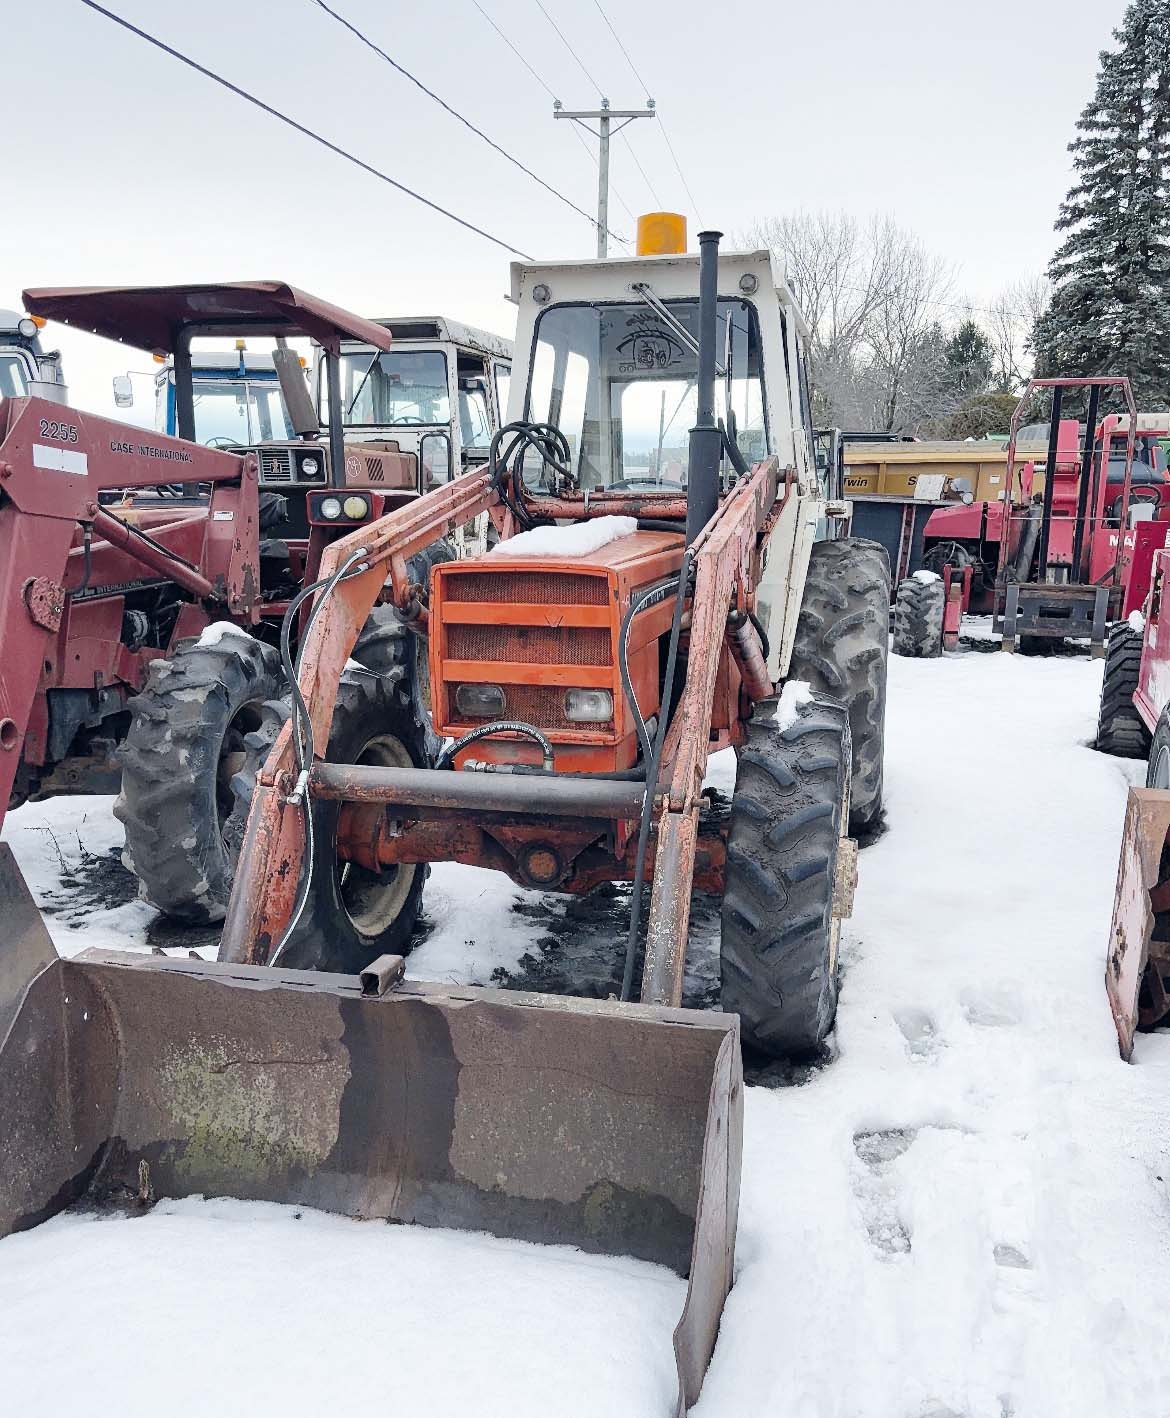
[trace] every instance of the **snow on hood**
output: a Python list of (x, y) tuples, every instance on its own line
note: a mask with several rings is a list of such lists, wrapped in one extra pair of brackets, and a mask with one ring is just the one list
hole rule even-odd
[(633, 534), (637, 529), (637, 521), (635, 517), (611, 515), (565, 526), (538, 527), (519, 534), (497, 545), (492, 552), (509, 556), (534, 557), (585, 557), (618, 539)]
[(923, 569), (913, 573), (912, 579), (923, 584), (931, 584), (940, 581), (941, 577), (937, 574), (928, 570)]

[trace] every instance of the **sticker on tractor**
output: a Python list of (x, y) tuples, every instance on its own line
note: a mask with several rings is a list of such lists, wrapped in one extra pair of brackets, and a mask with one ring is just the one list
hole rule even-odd
[(234, 520), (234, 513), (230, 510), (217, 510), (212, 513), (212, 520), (220, 522), (229, 522)]
[(32, 448), (34, 466), (43, 469), (63, 472), (84, 477), (88, 475), (88, 459), (85, 453), (64, 448), (33, 443)]

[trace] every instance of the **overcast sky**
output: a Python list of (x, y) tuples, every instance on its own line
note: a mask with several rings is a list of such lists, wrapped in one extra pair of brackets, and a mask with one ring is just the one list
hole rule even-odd
[[(692, 208), (655, 119), (636, 122), (627, 134), (645, 179), (621, 137), (613, 143), (611, 228), (632, 238), (634, 214), (661, 206), (687, 213), (692, 237), (701, 222), (735, 234), (759, 218), (802, 208), (844, 208), (860, 216), (888, 212), (956, 267), (956, 291), (978, 302), (1047, 264), (1058, 205), (1069, 183), (1068, 141), (1093, 85), (1098, 54), (1124, 13), (1124, 0), (988, 0), (962, 7), (935, 0), (820, 0), (820, 4), (601, 0), (655, 102), (699, 208)], [(504, 299), (510, 255), (339, 159), (73, 0), (1, 0), (7, 120), (1, 172), (0, 306), (18, 307), (25, 286), (280, 278), (368, 315), (443, 313), (511, 335), (512, 309)], [(593, 228), (476, 138), (308, 0), (106, 0), (107, 6), (527, 254), (557, 259), (594, 254)], [(525, 69), (470, 0), (330, 0), (330, 4), (559, 191), (590, 212), (596, 203), (596, 169), (537, 79)], [(566, 108), (594, 108), (599, 95), (533, 0), (479, 0)], [(592, 0), (542, 1), (614, 107), (639, 106), (646, 97)], [(143, 358), (57, 326), (74, 404), (110, 411), (110, 376)]]

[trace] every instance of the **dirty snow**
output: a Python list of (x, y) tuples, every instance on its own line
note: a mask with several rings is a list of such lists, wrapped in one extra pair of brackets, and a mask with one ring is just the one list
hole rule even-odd
[(922, 584), (934, 584), (942, 579), (939, 575), (926, 569), (922, 569), (913, 573), (912, 579)]
[(247, 632), (231, 622), (217, 621), (204, 628), (199, 637), (198, 644), (206, 648), (217, 646), (225, 639), (236, 637), (248, 640), (252, 639)]
[(626, 516), (603, 516), (582, 522), (565, 526), (538, 527), (521, 533), (497, 545), (490, 554), (495, 555), (529, 557), (584, 557), (596, 552), (611, 542), (634, 533), (637, 529), (637, 519)]
[[(888, 833), (862, 853), (855, 916), (844, 933), (842, 995), (830, 1061), (748, 1091), (737, 1275), (697, 1418), (1102, 1418), (1166, 1418), (1170, 1384), (1157, 1363), (1170, 1334), (1170, 1033), (1139, 1037), (1133, 1067), (1119, 1061), (1102, 979), (1127, 782), (1140, 781), (1143, 767), (1092, 752), (1101, 662), (964, 652), (929, 661), (891, 659), (887, 765)], [(175, 1353), (215, 1313), (217, 1346), (255, 1325), (220, 1318), (246, 1281), (240, 1315), (265, 1314), (263, 1347), (232, 1352), (216, 1369), (251, 1394), (278, 1375), (281, 1401), (305, 1388), (320, 1409), (315, 1372), (343, 1373), (363, 1403), (365, 1365), (352, 1355), (370, 1334), (417, 1322), (410, 1344), (395, 1343), (394, 1385), (426, 1384), (430, 1412), (501, 1403), (510, 1411), (670, 1414), (668, 1324), (654, 1280), (634, 1298), (617, 1275), (594, 1269), (544, 1300), (573, 1264), (599, 1264), (544, 1249), (525, 1253), (532, 1312), (507, 1309), (519, 1285), (509, 1259), (475, 1251), (472, 1285), (451, 1262), (450, 1246), (502, 1244), (321, 1220), (288, 1242), (287, 1217), (167, 1205), (145, 1220), (89, 1222), (72, 1217), (0, 1243), (0, 1284), (18, 1284), (17, 1328), (0, 1330), (5, 1391), (24, 1412), (66, 1408), (26, 1386), (58, 1381), (73, 1396), (93, 1396), (95, 1374), (124, 1402), (161, 1390), (160, 1366), (189, 1374), (199, 1361)], [(433, 871), (424, 899), (433, 931), (410, 960), (417, 978), (484, 979), (532, 941), (511, 906), (536, 897), (491, 874), (449, 865)], [(50, 825), (68, 863), (76, 858), (71, 832), (92, 851), (120, 834), (101, 799), (65, 799), (11, 813), (5, 830), (42, 901), (63, 890), (57, 850), (38, 829)], [(131, 902), (128, 921), (49, 921), (62, 949), (142, 937), (141, 907)], [(419, 1247), (416, 1271), (400, 1251), (365, 1264), (361, 1252), (370, 1233)], [(708, 780), (730, 789), (734, 756), (713, 758)], [(183, 1220), (198, 1233), (167, 1249), (163, 1227)], [(481, 1269), (492, 1276), (490, 1298), (463, 1306)], [(345, 1250), (322, 1228), (350, 1226), (363, 1243)], [(489, 1357), (473, 1369), (460, 1355), (467, 1343)], [(165, 1260), (158, 1275), (146, 1268), (155, 1238)], [(201, 1389), (202, 1411), (227, 1392)], [(313, 1327), (299, 1328), (305, 1295)], [(555, 1402), (541, 1384), (558, 1375)]]
[(781, 731), (787, 730), (798, 720), (800, 708), (812, 702), (813, 697), (810, 684), (804, 681), (792, 680), (784, 683), (775, 712), (775, 720)]
[(210, 1412), (308, 1418), (334, 1412), (353, 1418), (473, 1411), (488, 1418), (636, 1417), (669, 1412), (675, 1387), (671, 1334), (682, 1308), (686, 1283), (662, 1267), (489, 1237), (351, 1220), (305, 1209), (236, 1200), (163, 1202), (139, 1218), (68, 1215), (0, 1242), (0, 1345), (5, 1411), (34, 1415), (116, 1412), (122, 1418), (204, 1418)]

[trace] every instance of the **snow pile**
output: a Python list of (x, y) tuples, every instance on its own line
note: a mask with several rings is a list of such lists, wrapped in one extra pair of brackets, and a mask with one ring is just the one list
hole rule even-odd
[(1148, 1363), (1170, 1338), (1170, 1035), (1139, 1036), (1136, 1067), (1121, 1063), (1102, 980), (1127, 787), (1144, 769), (1091, 752), (1102, 666), (1087, 659), (971, 655), (924, 661), (890, 657), (886, 771), (888, 833), (861, 855), (855, 916), (844, 931), (842, 989), (833, 1060), (795, 1088), (748, 1088), (737, 1274), (696, 1418), (764, 1413), (791, 1418), (1087, 1418), (1164, 1418), (1170, 1411), (1170, 1382)]
[(637, 529), (637, 521), (634, 517), (609, 515), (565, 526), (537, 527), (519, 534), (497, 545), (491, 553), (509, 557), (574, 558), (587, 556), (599, 550), (611, 542), (634, 533)]
[(1127, 619), (1127, 623), (1130, 629), (1138, 634), (1144, 634), (1145, 626), (1145, 617), (1143, 613), (1140, 609), (1134, 609), (1129, 615)]
[(6, 1412), (40, 1415), (115, 1411), (123, 1418), (204, 1418), (209, 1412), (307, 1418), (337, 1412), (356, 1418), (414, 1413), (451, 1414), (472, 1410), (489, 1418), (644, 1417), (672, 1412), (675, 1381), (671, 1336), (685, 1296), (685, 1281), (654, 1265), (465, 1233), (355, 1221), (291, 1206), (196, 1199), (163, 1203), (141, 1218), (66, 1215), (0, 1242), (0, 1336)]
[(514, 909), (517, 903), (543, 901), (544, 894), (523, 889), (501, 873), (469, 865), (450, 863), (433, 863), (422, 896), (422, 911), (432, 930), (426, 940), (406, 957), (408, 979), (462, 984), (490, 985), (495, 969), (515, 970), (525, 952), (533, 948), (540, 932)]
[(913, 573), (912, 579), (922, 584), (931, 584), (939, 582), (942, 578), (937, 574), (928, 570), (923, 569)]
[(226, 621), (217, 621), (204, 628), (200, 635), (198, 642), (199, 646), (206, 648), (211, 648), (219, 645), (225, 638), (238, 637), (251, 640), (248, 633), (233, 623)]
[(775, 712), (775, 720), (782, 731), (791, 727), (800, 716), (799, 712), (801, 708), (812, 702), (813, 696), (808, 681), (790, 680), (784, 684)]

